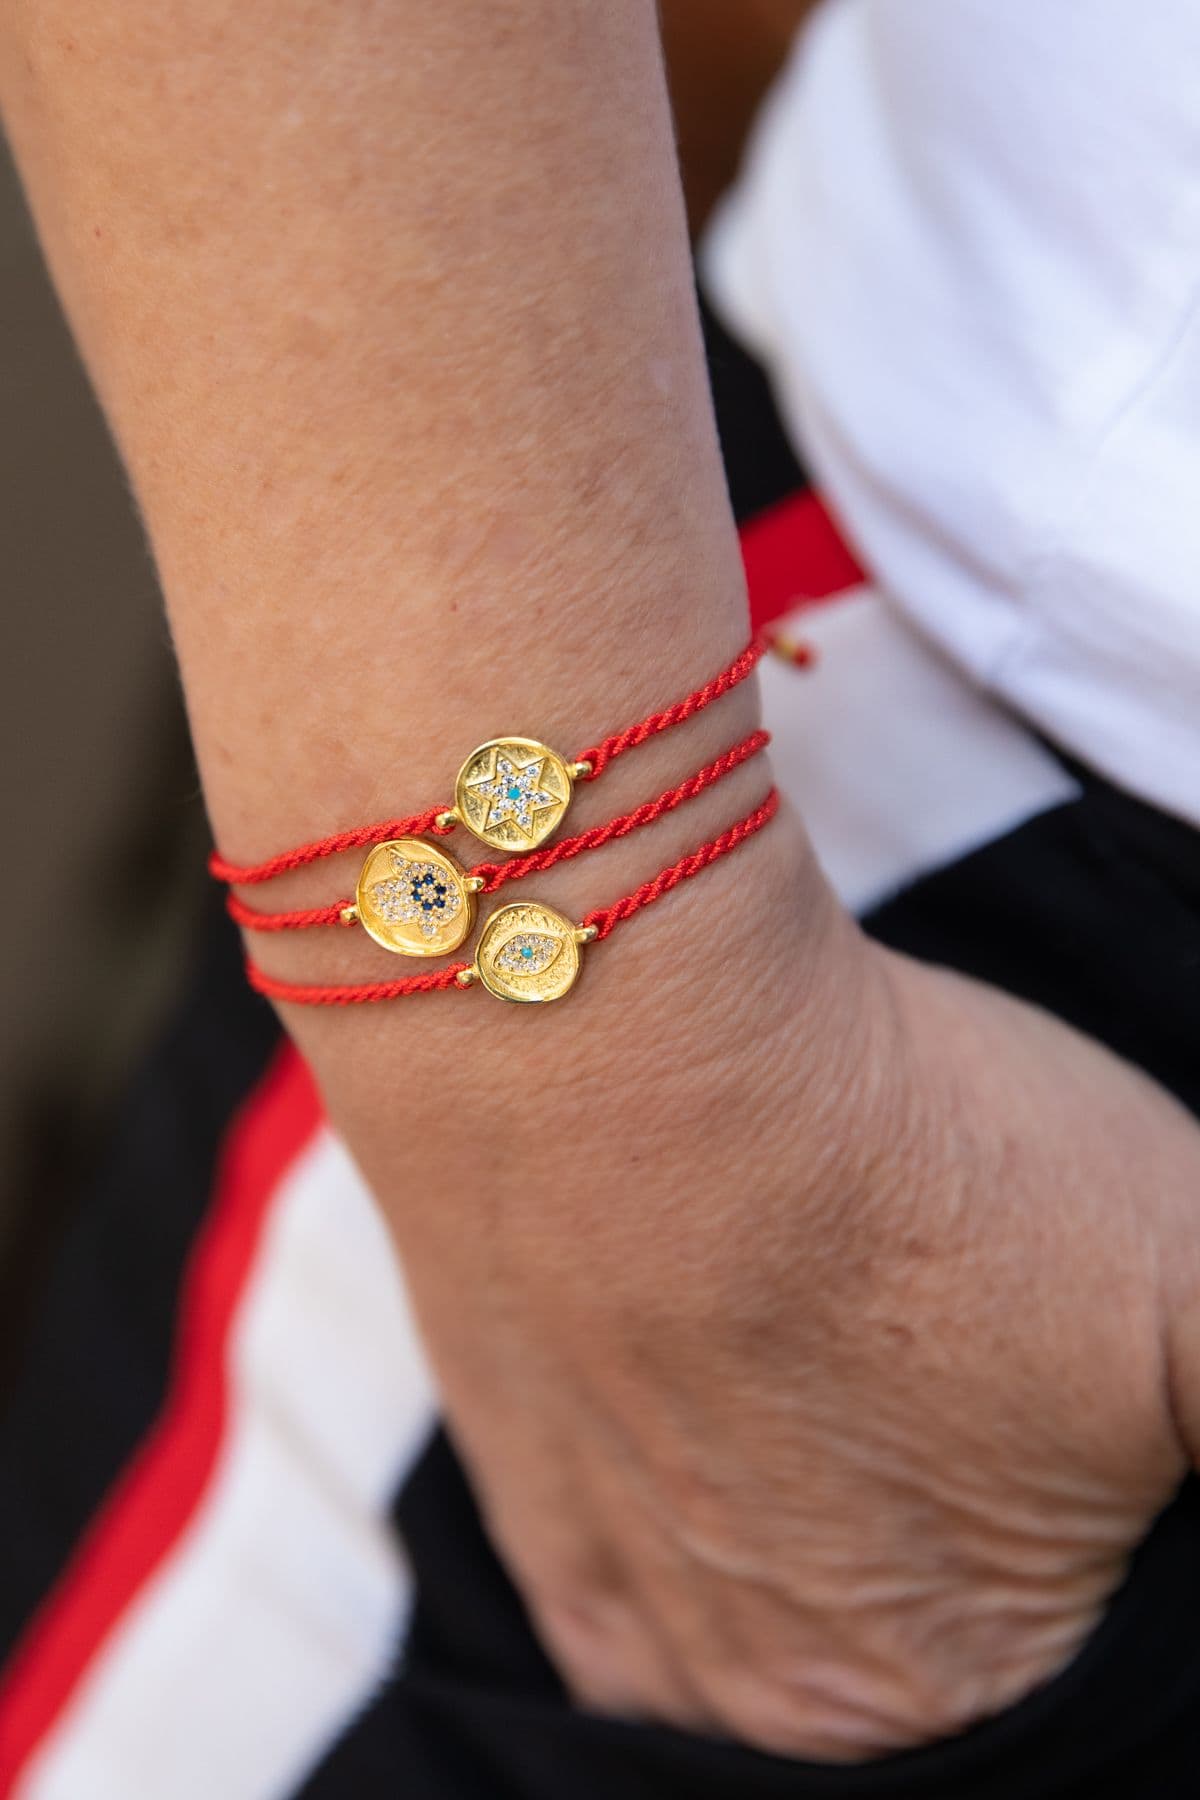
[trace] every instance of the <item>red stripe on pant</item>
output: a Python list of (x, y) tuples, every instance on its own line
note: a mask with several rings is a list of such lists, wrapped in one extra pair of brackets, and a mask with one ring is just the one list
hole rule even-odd
[(0, 1796), (10, 1796), (34, 1753), (46, 1739), (121, 1617), (176, 1545), (204, 1495), (226, 1433), (230, 1411), (229, 1342), (275, 1197), (292, 1166), (312, 1139), (322, 1118), (314, 1084), (295, 1050), (285, 1045), (232, 1121), (220, 1153), (210, 1207), (185, 1270), (168, 1392), (162, 1410), (137, 1453), (94, 1518), (56, 1585), (29, 1624), (0, 1679)]
[(753, 627), (757, 631), (802, 606), (830, 599), (862, 584), (867, 577), (821, 498), (810, 490), (787, 497), (743, 524), (740, 535)]

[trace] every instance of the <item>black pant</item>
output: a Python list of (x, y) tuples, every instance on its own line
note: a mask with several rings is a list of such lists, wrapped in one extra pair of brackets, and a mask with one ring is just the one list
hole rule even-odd
[[(303, 1791), (310, 1800), (697, 1800), (827, 1800), (1098, 1800), (1182, 1800), (1200, 1793), (1200, 1484), (1192, 1478), (1152, 1531), (1100, 1629), (1065, 1674), (1011, 1711), (950, 1743), (851, 1770), (788, 1762), (675, 1732), (596, 1720), (572, 1710), (484, 1536), (454, 1454), (439, 1435), (400, 1496), (398, 1519), (416, 1569), (419, 1597), (402, 1670)], [(897, 948), (971, 972), (1053, 1010), (1148, 1070), (1200, 1115), (1200, 836), (1086, 777), (1084, 795), (910, 888), (867, 921), (878, 938)]]

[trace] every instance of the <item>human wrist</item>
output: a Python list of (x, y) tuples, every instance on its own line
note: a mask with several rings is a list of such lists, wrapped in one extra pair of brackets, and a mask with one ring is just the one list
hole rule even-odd
[[(814, 1128), (830, 1110), (823, 1096), (830, 1074), (860, 1060), (840, 1048), (840, 1038), (859, 1031), (863, 980), (857, 934), (835, 906), (795, 821), (786, 812), (731, 857), (643, 912), (614, 939), (585, 951), (583, 976), (569, 1003), (551, 1008), (513, 1008), (450, 992), (373, 1006), (341, 1009), (286, 1008), (288, 1022), (322, 1082), (331, 1112), (384, 1203), (403, 1230), (414, 1187), (460, 1194), (487, 1190), (492, 1205), (558, 1209), (569, 1198), (584, 1214), (637, 1184), (649, 1200), (710, 1177), (731, 1187), (774, 1156), (783, 1180), (811, 1104)], [(571, 905), (557, 889), (550, 902)]]
[[(418, 812), (387, 818), (346, 828), (349, 806), (338, 831), (247, 866), (221, 853), (212, 857), (212, 873), (231, 885), (230, 911), (247, 932), (249, 949), (269, 958), (263, 989), (285, 999), (288, 977), (278, 965), (288, 959), (304, 981), (313, 982), (314, 926), (362, 924), (344, 945), (338, 979), (351, 980), (357, 963), (363, 981), (389, 979), (379, 966), (379, 948), (444, 959), (456, 951), (471, 933), (476, 901), (501, 891), (511, 901), (510, 880), (550, 883), (563, 910), (592, 915), (618, 898), (597, 899), (595, 863), (602, 862), (610, 882), (626, 870), (632, 887), (661, 872), (664, 845), (675, 859), (727, 834), (740, 816), (751, 832), (765, 822), (775, 803), (763, 751), (770, 738), (757, 724), (757, 696), (747, 681), (763, 648), (751, 644), (716, 676), (638, 721), (570, 756), (525, 737), (470, 752), (454, 786), (455, 805), (427, 804)], [(426, 849), (451, 884), (448, 914), (424, 920), (421, 934), (377, 912), (370, 899), (372, 871), (391, 872), (397, 838)], [(508, 798), (493, 784), (482, 803), (475, 790), (505, 764), (504, 751), (548, 790), (522, 802), (524, 774)], [(578, 859), (589, 875), (582, 882), (563, 877)], [(666, 828), (679, 808), (687, 817), (675, 834)], [(327, 963), (333, 950), (327, 932), (319, 941)], [(529, 744), (524, 763), (517, 744)]]

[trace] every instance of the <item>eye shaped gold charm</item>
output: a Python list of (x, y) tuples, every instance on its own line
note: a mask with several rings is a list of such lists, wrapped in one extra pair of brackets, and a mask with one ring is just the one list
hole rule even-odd
[(538, 903), (516, 903), (501, 908), (487, 921), (476, 953), (475, 974), (488, 991), (502, 998), (521, 1003), (554, 1001), (566, 994), (575, 983), (581, 966), (580, 947), (593, 933), (580, 929), (553, 909)]
[(410, 956), (431, 957), (451, 953), (463, 943), (474, 927), (475, 895), (461, 866), (444, 851), (420, 839), (406, 838), (380, 843), (368, 853), (359, 877), (355, 905), (359, 922), (377, 944), (388, 950)]
[(587, 765), (570, 764), (544, 744), (524, 737), (490, 740), (473, 751), (460, 770), (456, 781), (454, 814), (465, 827), (486, 844), (495, 849), (522, 852), (540, 845), (554, 832), (568, 808), (575, 778), (587, 771)]

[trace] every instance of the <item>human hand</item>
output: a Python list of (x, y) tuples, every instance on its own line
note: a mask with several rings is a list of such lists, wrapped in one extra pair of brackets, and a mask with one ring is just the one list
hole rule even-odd
[[(1200, 1192), (1200, 1131), (1147, 1080), (1045, 1015), (968, 981), (894, 957), (867, 943), (837, 910), (783, 828), (652, 918), (611, 985), (592, 970), (586, 1049), (563, 1027), (585, 1002), (509, 1026), (500, 1063), (478, 1070), (475, 1110), (425, 1151), (381, 1119), (378, 1096), (332, 1077), (332, 1101), (389, 1212), (457, 1436), (496, 1540), (562, 1673), (585, 1705), (717, 1731), (775, 1751), (836, 1759), (868, 1756), (949, 1733), (1008, 1704), (1068, 1661), (1120, 1580), (1129, 1553), (1182, 1477), (1198, 1408), (1188, 1313), (1196, 1262), (1188, 1214)], [(746, 867), (753, 857), (773, 930), (752, 935), (722, 984), (710, 937)], [(678, 975), (652, 1023), (629, 996), (665, 955)]]

